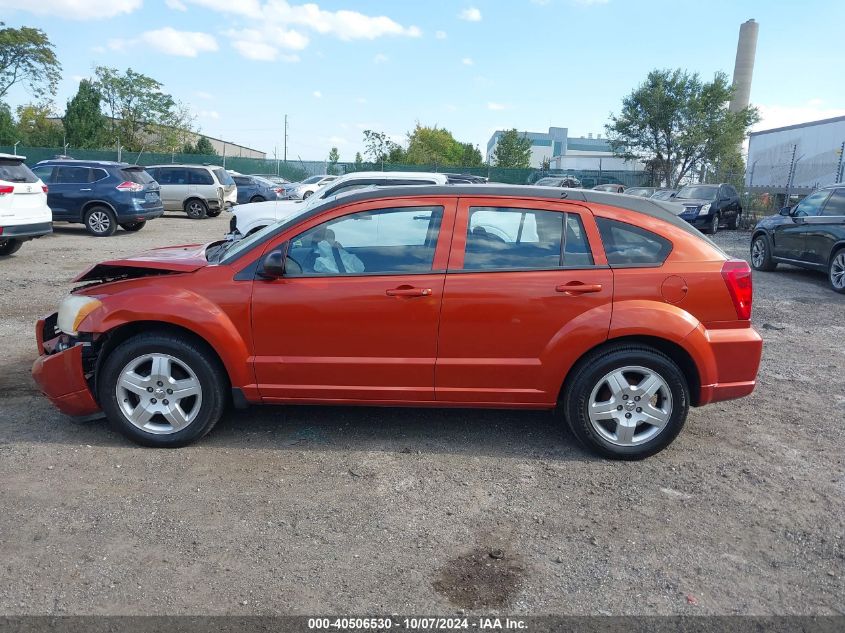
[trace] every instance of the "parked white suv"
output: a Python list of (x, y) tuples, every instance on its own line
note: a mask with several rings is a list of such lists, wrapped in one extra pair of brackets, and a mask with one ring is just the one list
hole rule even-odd
[(447, 185), (448, 179), (444, 174), (425, 172), (379, 172), (355, 172), (338, 177), (331, 183), (321, 188), (306, 200), (280, 200), (239, 205), (233, 212), (230, 222), (230, 237), (236, 239), (254, 232), (281, 219), (317, 204), (330, 197), (368, 186), (393, 186), (430, 184), (435, 185)]
[(218, 216), (223, 210), (228, 209), (237, 204), (237, 187), (232, 177), (223, 167), (206, 165), (176, 164), (148, 166), (147, 170), (160, 186), (160, 195), (165, 211), (184, 211), (192, 220)]
[(286, 197), (293, 199), (307, 199), (315, 193), (321, 188), (336, 180), (339, 176), (329, 175), (315, 175), (296, 183), (286, 186)]
[(10, 255), (19, 250), (23, 242), (52, 232), (52, 213), (47, 204), (47, 187), (25, 164), (25, 157), (15, 155), (0, 153), (0, 256)]

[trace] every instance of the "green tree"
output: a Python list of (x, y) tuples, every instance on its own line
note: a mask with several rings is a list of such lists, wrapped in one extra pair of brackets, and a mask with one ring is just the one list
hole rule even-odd
[(398, 157), (401, 147), (397, 144), (385, 133), (367, 129), (363, 131), (365, 154), (370, 158), (373, 163), (378, 163), (387, 161), (391, 155)]
[(0, 102), (0, 145), (13, 145), (17, 140), (21, 140), (17, 138), (17, 131), (11, 110), (7, 104)]
[(206, 137), (202, 136), (196, 141), (195, 153), (203, 155), (216, 156), (217, 152), (211, 142)]
[(62, 120), (66, 136), (66, 141), (72, 148), (97, 149), (109, 144), (105, 133), (107, 128), (106, 119), (100, 108), (100, 95), (90, 80), (84, 79), (80, 83), (76, 95), (68, 101), (66, 111)]
[(623, 99), (622, 110), (618, 116), (612, 114), (606, 128), (612, 149), (617, 156), (631, 160), (639, 160), (651, 166), (658, 181), (673, 188), (692, 170), (700, 169), (706, 171), (723, 160), (734, 160), (740, 145), (750, 128), (759, 118), (756, 108), (750, 106), (736, 113), (730, 112), (727, 107), (732, 93), (732, 88), (725, 73), (716, 73), (712, 82), (702, 82), (698, 75), (678, 69), (651, 70), (644, 83)]
[(22, 145), (33, 147), (46, 147), (55, 148), (63, 146), (63, 129), (60, 121), (57, 121), (50, 105), (45, 103), (32, 103), (17, 107), (17, 123), (16, 130), (18, 138)]
[[(195, 117), (190, 108), (182, 103), (176, 103), (162, 119), (160, 125), (154, 126), (155, 134), (146, 140), (148, 149), (152, 151), (169, 152), (191, 144), (191, 140), (195, 135)], [(187, 153), (201, 153), (199, 152), (183, 152)]]
[(525, 134), (520, 135), (514, 127), (513, 129), (505, 131), (499, 139), (494, 150), (494, 159), (496, 167), (513, 168), (526, 168), (530, 167), (531, 154), (531, 142)]
[(130, 68), (122, 74), (116, 69), (98, 65), (95, 69), (96, 80), (95, 85), (102, 97), (106, 113), (109, 118), (111, 139), (119, 139), (124, 148), (130, 151), (139, 151), (150, 146), (150, 138), (156, 134), (156, 126), (165, 125), (176, 104), (170, 95), (163, 92), (161, 83)]
[[(0, 28), (0, 99), (16, 84), (22, 83), (36, 99), (55, 94), (61, 75), (61, 65), (55, 55), (53, 45), (43, 30), (23, 26), (19, 29), (9, 28)], [(4, 23), (0, 22), (0, 27), (4, 27)]]
[(332, 147), (329, 153), (328, 158), (328, 174), (336, 175), (337, 171), (337, 164), (339, 160), (339, 152), (337, 147)]
[(356, 171), (357, 170), (361, 170), (363, 165), (363, 160), (362, 156), (360, 152), (356, 152), (355, 157), (354, 163)]
[(463, 156), (460, 165), (467, 167), (480, 167), (484, 165), (483, 158), (479, 148), (469, 143), (463, 143)]

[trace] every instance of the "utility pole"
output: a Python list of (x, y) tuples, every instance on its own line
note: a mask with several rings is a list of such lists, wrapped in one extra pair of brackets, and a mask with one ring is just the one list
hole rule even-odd
[(784, 206), (789, 206), (789, 200), (791, 195), (791, 191), (793, 180), (795, 164), (796, 160), (795, 159), (797, 148), (797, 144), (793, 144), (793, 149), (788, 176), (784, 202)]
[(287, 153), (288, 131), (288, 116), (286, 113), (284, 116), (284, 142), (283, 159), (286, 164), (287, 161)]

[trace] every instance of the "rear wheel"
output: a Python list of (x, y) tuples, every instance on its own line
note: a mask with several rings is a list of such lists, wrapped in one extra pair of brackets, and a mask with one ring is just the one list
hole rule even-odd
[(265, 200), (264, 196), (257, 195), (255, 196), (254, 196), (250, 199), (250, 203), (264, 202)]
[(741, 211), (737, 211), (730, 219), (727, 224), (727, 228), (730, 230), (737, 230), (741, 216)]
[(115, 215), (113, 211), (107, 207), (98, 205), (90, 208), (85, 213), (84, 218), (85, 226), (89, 233), (97, 237), (107, 237), (113, 235), (117, 228), (117, 224)]
[(676, 364), (667, 356), (649, 347), (632, 345), (620, 345), (598, 351), (582, 360), (573, 370), (564, 392), (562, 407), (572, 433), (586, 446), (598, 454), (613, 459), (633, 460), (642, 459), (661, 451), (673, 441), (684, 425), (689, 408), (689, 388), (685, 377)]
[(199, 439), (211, 430), (223, 413), (228, 380), (219, 363), (207, 349), (191, 340), (163, 333), (151, 333), (134, 337), (119, 345), (105, 360), (98, 376), (98, 390), (100, 403), (110, 422), (120, 433), (137, 443), (154, 447), (181, 447)]
[(303, 200), (306, 199), (311, 196), (313, 192), (309, 191), (305, 191), (303, 195)]
[(845, 294), (845, 247), (833, 254), (829, 267), (829, 280), (834, 291)]
[(8, 238), (8, 239), (0, 240), (0, 256), (7, 256), (11, 255), (15, 253), (21, 248), (23, 243), (21, 240)]
[(751, 265), (755, 270), (766, 271), (770, 271), (775, 270), (777, 263), (772, 260), (769, 239), (765, 234), (760, 234), (752, 239), (751, 250)]
[(205, 202), (199, 199), (190, 199), (185, 204), (184, 208), (189, 218), (194, 219), (202, 219), (208, 216), (208, 208)]
[(141, 221), (137, 222), (125, 223), (120, 224), (120, 227), (127, 231), (132, 232), (136, 232), (141, 230), (146, 225), (146, 221)]

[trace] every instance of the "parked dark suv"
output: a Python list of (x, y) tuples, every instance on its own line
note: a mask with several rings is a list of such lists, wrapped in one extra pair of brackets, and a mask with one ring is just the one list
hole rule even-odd
[(779, 263), (785, 263), (827, 273), (831, 286), (836, 292), (845, 293), (845, 182), (819, 189), (793, 207), (784, 207), (778, 215), (766, 217), (757, 224), (752, 235), (751, 248), (751, 262), (754, 270), (773, 271)]
[(65, 221), (75, 223), (83, 223), (93, 236), (104, 237), (113, 235), (119, 226), (128, 231), (137, 231), (144, 227), (148, 220), (160, 217), (164, 211), (160, 197), (158, 183), (145, 171), (144, 167), (125, 163), (103, 161), (59, 160), (40, 161), (32, 170), (48, 187), (48, 205), (52, 211), (53, 221)]
[(726, 225), (730, 229), (736, 229), (742, 214), (742, 208), (738, 192), (732, 185), (726, 183), (713, 184), (686, 185), (679, 190), (672, 201), (682, 204), (686, 208), (680, 217), (706, 233), (715, 234), (722, 225)]

